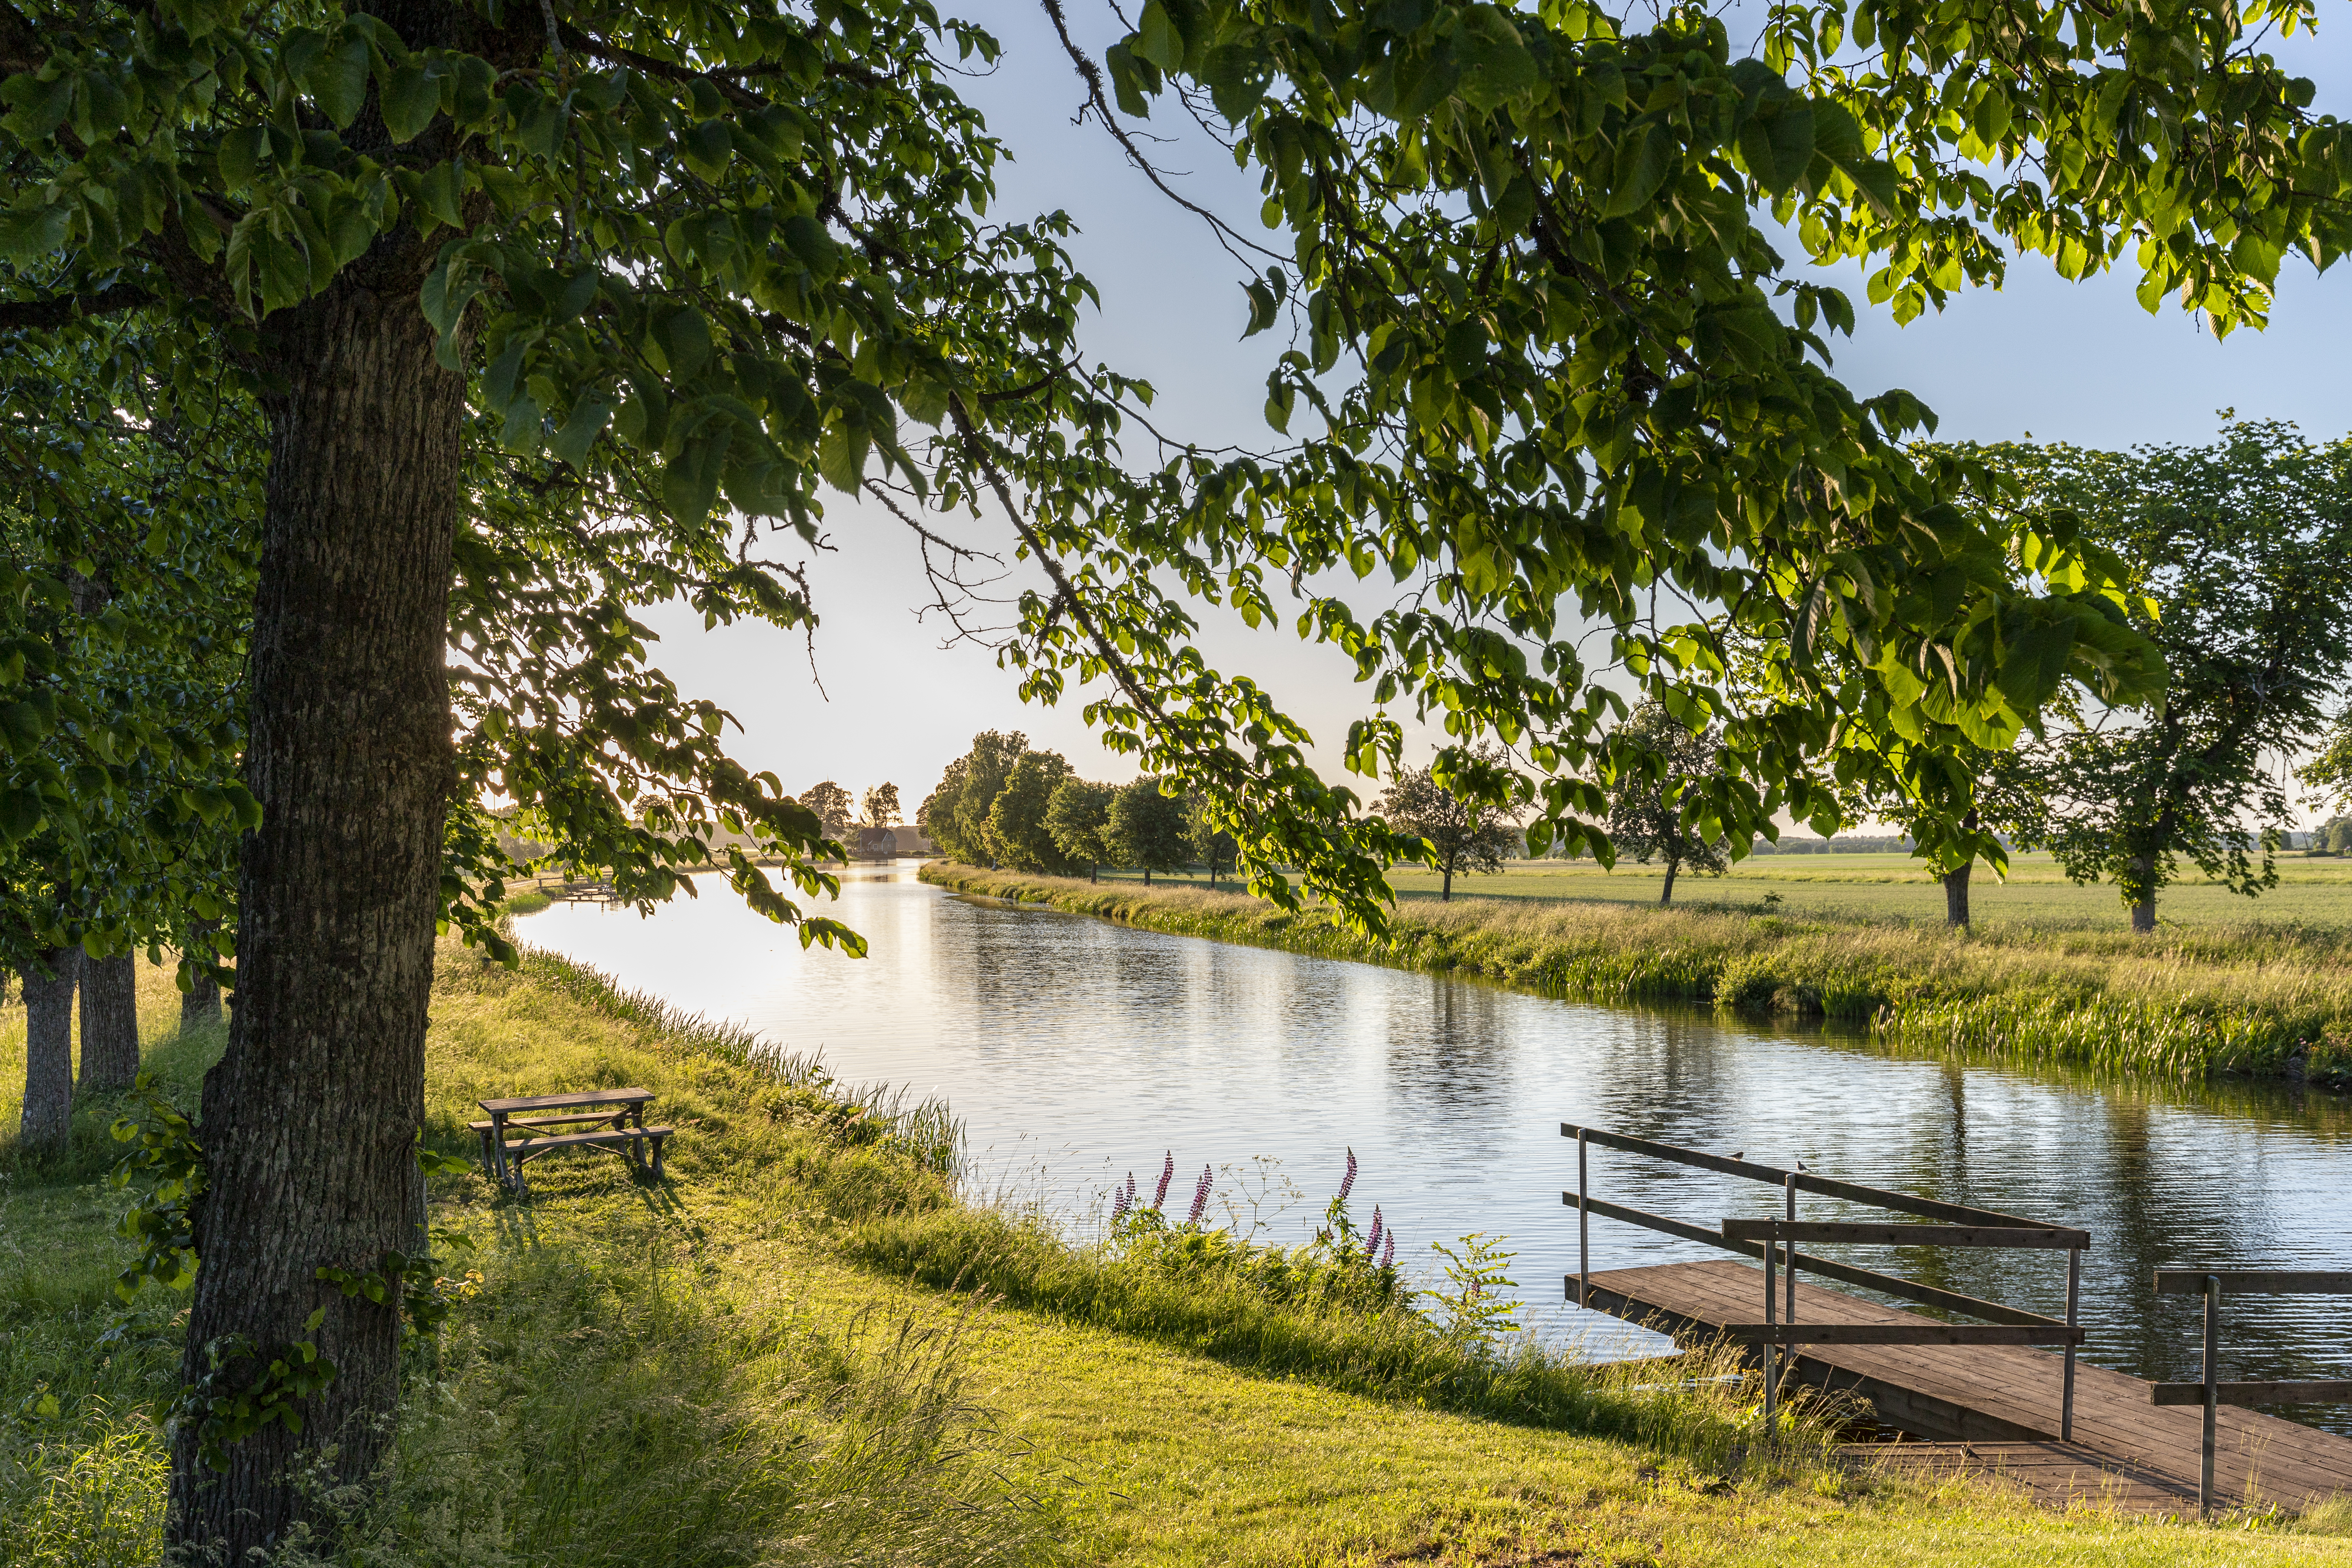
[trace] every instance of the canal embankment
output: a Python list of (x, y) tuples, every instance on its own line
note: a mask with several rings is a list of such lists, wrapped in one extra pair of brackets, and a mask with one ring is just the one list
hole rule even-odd
[(1965, 934), (1916, 922), (1797, 920), (1769, 910), (1643, 909), (1620, 903), (1484, 900), (1402, 902), (1381, 934), (1354, 931), (1316, 909), (1289, 912), (1245, 894), (1094, 883), (929, 862), (923, 879), (957, 892), (1047, 906), (1163, 932), (1487, 981), (1547, 996), (1606, 1003), (1692, 1002), (1742, 1015), (1816, 1017), (1861, 1027), (1891, 1047), (1968, 1052), (2112, 1072), (2190, 1079), (2233, 1073), (2284, 1079), (2323, 1089), (2352, 1089), (2352, 931), (2301, 924), (2196, 927), (2141, 937), (2103, 931), (1990, 923)]

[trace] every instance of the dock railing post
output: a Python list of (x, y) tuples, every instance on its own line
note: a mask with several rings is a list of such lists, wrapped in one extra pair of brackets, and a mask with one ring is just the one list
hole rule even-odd
[[(2076, 1345), (2071, 1336), (2065, 1347), (2061, 1428), (2061, 1442), (2070, 1442), (2074, 1403), (2076, 1373)], [(2078, 1310), (2080, 1271), (2083, 1248), (2071, 1247), (2068, 1250), (2068, 1276), (2066, 1296), (2066, 1325), (2071, 1330), (2078, 1327)]]
[(2209, 1274), (2204, 1279), (2203, 1409), (2200, 1496), (2200, 1518), (2209, 1517), (2213, 1507), (2218, 1396), (2218, 1322), (2221, 1283), (2218, 1275)]
[[(1786, 1305), (1785, 1321), (1792, 1326), (1797, 1321), (1795, 1301), (1796, 1290), (1796, 1255), (1793, 1241), (1790, 1246), (1785, 1260), (1787, 1268), (1785, 1293)], [(1797, 1219), (1795, 1174), (1788, 1172), (1784, 1176), (1786, 1220), (1792, 1226)]]
[(1590, 1308), (1589, 1202), (1587, 1139), (1585, 1131), (1580, 1127), (1577, 1133), (1579, 1215), (1579, 1293), (1577, 1305), (1581, 1309)]
[[(1777, 1394), (1775, 1376), (1775, 1346), (1769, 1337), (1763, 1342), (1761, 1353), (1764, 1385), (1764, 1415), (1768, 1440), (1777, 1437)], [(1768, 1330), (1775, 1321), (1776, 1290), (1775, 1260), (1779, 1246), (1778, 1227), (1776, 1224), (1765, 1238), (1764, 1263), (1764, 1316)]]

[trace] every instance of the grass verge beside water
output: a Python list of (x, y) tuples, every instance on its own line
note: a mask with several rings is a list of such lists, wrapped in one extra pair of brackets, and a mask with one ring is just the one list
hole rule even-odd
[[(1372, 1291), (1307, 1289), (1319, 1277), (1234, 1258), (1225, 1246), (1072, 1247), (1032, 1216), (961, 1204), (954, 1187), (955, 1130), (941, 1110), (827, 1083), (810, 1063), (765, 1057), (743, 1031), (707, 1025), (542, 955), (509, 973), (445, 946), (428, 1041), (428, 1140), (448, 1152), (471, 1152), (463, 1124), (482, 1095), (643, 1084), (675, 1127), (668, 1181), (644, 1186), (610, 1158), (578, 1154), (536, 1163), (530, 1201), (499, 1201), (478, 1175), (435, 1179), (436, 1219), (477, 1239), (447, 1267), (478, 1274), (408, 1401), (383, 1500), (327, 1521), (283, 1560), (399, 1565), (1227, 1563), (1947, 1564), (2352, 1563), (2352, 1542), (2267, 1523), (2227, 1532), (2035, 1511), (1997, 1492), (1850, 1474), (1828, 1461), (1814, 1426), (1769, 1459), (1754, 1445), (1753, 1390), (1701, 1382), (1722, 1369), (1705, 1358), (1600, 1370), (1469, 1352)], [(100, 1182), (110, 1105), (90, 1104), (70, 1154), (35, 1164), (0, 1142), (0, 1561), (12, 1568), (119, 1568), (154, 1561), (163, 1497), (159, 1413), (175, 1383), (184, 1300), (151, 1286), (126, 1309), (107, 1289), (127, 1250), (110, 1230), (122, 1197)], [(184, 1102), (221, 1042), (157, 1033), (148, 1066)]]
[(1361, 938), (1311, 910), (1294, 916), (1245, 895), (992, 872), (937, 861), (922, 868), (923, 879), (961, 892), (1036, 903), (1158, 931), (1415, 970), (1470, 975), (1549, 995), (1605, 1002), (1692, 1001), (1752, 1016), (1816, 1016), (1863, 1026), (1891, 1045), (1985, 1052), (2122, 1072), (2147, 1071), (2185, 1078), (2231, 1072), (2295, 1078), (2322, 1087), (2352, 1088), (2352, 929), (2261, 924), (2189, 928), (2143, 937), (2108, 931), (1988, 922), (1966, 936), (1908, 921), (1800, 921), (1776, 912), (1643, 909), (1615, 903), (1463, 899), (1453, 903), (1405, 902), (1393, 911), (1386, 938)]

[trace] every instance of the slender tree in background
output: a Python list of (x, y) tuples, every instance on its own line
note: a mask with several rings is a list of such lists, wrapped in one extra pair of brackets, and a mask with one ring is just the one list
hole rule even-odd
[(814, 816), (827, 838), (838, 840), (847, 837), (853, 821), (855, 805), (850, 793), (835, 781), (825, 780), (809, 788), (798, 797), (800, 804)]
[(1184, 800), (1186, 837), (1192, 857), (1206, 865), (1213, 889), (1221, 868), (1234, 864), (1238, 852), (1237, 840), (1218, 817), (1213, 805), (1204, 795), (1188, 794)]
[(1659, 703), (1638, 704), (1612, 738), (1625, 741), (1622, 751), (1612, 746), (1615, 773), (1603, 782), (1610, 797), (1609, 833), (1612, 843), (1641, 864), (1663, 861), (1664, 872), (1660, 905), (1670, 905), (1678, 873), (1686, 868), (1706, 874), (1721, 874), (1727, 866), (1723, 829), (1706, 816), (1706, 795), (1696, 786), (1723, 766), (1724, 746), (1711, 727), (1695, 732)]
[(1071, 777), (1064, 778), (1055, 788), (1045, 815), (1045, 829), (1065, 858), (1088, 868), (1089, 881), (1098, 881), (1101, 866), (1117, 858), (1109, 838), (1109, 810), (1116, 791), (1109, 785)]
[(1147, 887), (1154, 871), (1173, 871), (1184, 864), (1191, 850), (1183, 800), (1166, 792), (1160, 779), (1146, 775), (1117, 789), (1110, 799), (1104, 838), (1112, 863), (1141, 870)]
[(1401, 768), (1390, 788), (1380, 798), (1379, 808), (1391, 826), (1422, 841), (1422, 858), (1441, 874), (1441, 901), (1450, 901), (1452, 882), (1457, 875), (1471, 872), (1498, 873), (1506, 860), (1526, 851), (1518, 812), (1505, 795), (1500, 800), (1486, 797), (1494, 786), (1508, 779), (1498, 749), (1488, 748), (1468, 752), (1448, 752), (1427, 768)]
[(2232, 422), (2215, 444), (2105, 453), (2057, 446), (1993, 449), (2047, 505), (2072, 509), (2131, 566), (2146, 632), (2163, 651), (2170, 676), (2161, 700), (2144, 715), (2108, 710), (2025, 744), (2002, 763), (2021, 814), (2020, 841), (2050, 850), (2075, 881), (2112, 880), (2141, 934), (2156, 930), (2158, 895), (2186, 864), (2248, 897), (2275, 885), (2278, 837), (2290, 818), (2289, 779), (2294, 759), (2322, 740), (2352, 673), (2352, 438), (2315, 445), (2277, 421)]
[[(220, 1443), (202, 1418), (175, 1427), (169, 1546), (236, 1559), (287, 1538), (307, 1480), (361, 1487), (375, 1473), (397, 1398), (399, 1310), (320, 1283), (413, 1245), (425, 1021), (438, 918), (499, 952), (493, 789), (518, 802), (531, 834), (645, 905), (711, 867), (806, 940), (849, 940), (773, 889), (730, 833), (786, 852), (802, 892), (824, 891), (822, 826), (719, 746), (727, 718), (646, 666), (642, 606), (680, 599), (707, 618), (811, 626), (807, 578), (761, 542), (821, 539), (821, 487), (995, 521), (1043, 577), (1001, 650), (1038, 700), (1100, 679), (1088, 718), (1149, 773), (1213, 795), (1263, 892), (1377, 921), (1391, 838), (1305, 763), (1306, 732), (1251, 680), (1209, 670), (1179, 593), (1268, 617), (1274, 584), (1384, 569), (1414, 584), (1370, 622), (1321, 592), (1292, 621), (1343, 650), (1376, 695), (1444, 706), (1452, 733), (1510, 735), (1542, 777), (1544, 837), (1600, 843), (1588, 763), (1609, 701), (1557, 616), (1580, 604), (1647, 695), (1716, 712), (1723, 629), (1655, 616), (1667, 586), (1785, 644), (1787, 689), (1815, 698), (1725, 726), (1733, 764), (1704, 792), (1727, 832), (1834, 810), (1810, 770), (1838, 730), (1914, 710), (2010, 734), (2071, 669), (2118, 698), (2152, 687), (2155, 662), (2060, 531), (2027, 581), (1945, 500), (1952, 468), (1898, 445), (1926, 416), (1907, 395), (1858, 398), (1830, 378), (1816, 326), (1853, 319), (1837, 289), (1788, 277), (1754, 209), (1772, 205), (1816, 257), (1885, 258), (1872, 289), (1906, 316), (2032, 247), (2075, 275), (2126, 255), (2222, 328), (2262, 316), (2280, 256), (2342, 247), (2345, 137), (2243, 36), (2308, 7), (1885, 17), (1816, 5), (1774, 7), (1752, 58), (1734, 61), (1721, 19), (1676, 8), (1638, 34), (1587, 5), (1150, 4), (1104, 64), (1078, 58), (1097, 116), (1196, 84), (1268, 184), (1286, 249), (1250, 252), (1253, 325), (1299, 313), (1266, 401), (1277, 426), (1307, 398), (1327, 432), (1287, 449), (1128, 470), (1117, 434), (1150, 390), (1083, 363), (1074, 328), (1092, 292), (1059, 247), (1067, 221), (987, 218), (998, 148), (952, 90), (951, 65), (995, 45), (917, 0), (736, 9), (565, 0), (534, 8), (401, 0), (373, 7), (48, 0), (1, 10), (0, 331), (61, 332), (109, 313), (146, 312), (197, 343), (166, 368), (226, 367), (270, 425), (245, 771), (262, 812), (240, 864), (232, 1037), (202, 1107), (208, 1184), (184, 1376), (219, 1398), (261, 1398), (278, 1351), (312, 1342), (336, 1373), (303, 1417)], [(1394, 767), (1398, 726), (1367, 719), (1345, 748), (1360, 773)], [(67, 771), (39, 816), (76, 816), (100, 791)]]

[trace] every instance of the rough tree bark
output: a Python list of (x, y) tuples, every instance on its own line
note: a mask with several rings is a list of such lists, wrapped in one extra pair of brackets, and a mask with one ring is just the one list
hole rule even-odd
[(2154, 886), (2154, 856), (2138, 856), (2132, 858), (2131, 865), (2133, 872), (2142, 879), (2141, 886), (2147, 890), (2131, 907), (2131, 930), (2137, 935), (2151, 935), (2157, 929), (2156, 911), (2157, 891)]
[(124, 954), (100, 960), (85, 960), (80, 967), (79, 1003), (81, 1056), (78, 1086), (84, 1091), (128, 1089), (136, 1079), (141, 1062), (136, 999), (135, 955)]
[[(175, 1438), (168, 1530), (173, 1549), (238, 1563), (280, 1541), (303, 1507), (294, 1474), (305, 1467), (336, 1483), (366, 1479), (382, 1458), (399, 1393), (396, 1310), (345, 1296), (315, 1278), (320, 1266), (373, 1270), (387, 1250), (415, 1251), (423, 1179), (415, 1162), (443, 822), (455, 774), (444, 655), (453, 538), (460, 501), (462, 384), (437, 364), (417, 297), (425, 250), (390, 237), (317, 299), (264, 319), (261, 354), (286, 381), (265, 403), (272, 438), (251, 660), (251, 730), (246, 776), (265, 814), (242, 850), (236, 994), (226, 1055), (205, 1079), (201, 1125), (211, 1185), (196, 1226), (199, 1268), (184, 1372), (192, 1383), (214, 1370), (208, 1349), (235, 1335), (264, 1353), (228, 1361), (220, 1381), (244, 1387), (278, 1347), (310, 1339), (339, 1373), (309, 1407), (299, 1436), (274, 1424), (228, 1447), (226, 1475), (204, 1468), (192, 1430)], [(415, 44), (451, 24), (439, 6), (387, 16)], [(326, 1316), (314, 1334), (304, 1321), (320, 1307)]]
[(1949, 929), (1967, 930), (1970, 925), (1969, 885), (1974, 862), (1972, 861), (1943, 875), (1942, 881), (1947, 900), (1947, 922)]
[(39, 962), (20, 971), (26, 1010), (26, 1081), (20, 1122), (19, 1148), (45, 1153), (66, 1146), (69, 1134), (73, 1083), (72, 1041), (73, 1001), (80, 956), (79, 948), (68, 947), (46, 952)]
[(1441, 901), (1450, 902), (1450, 892), (1454, 871), (1453, 863), (1449, 860), (1442, 868), (1442, 879)]
[(1670, 858), (1665, 860), (1664, 877), (1660, 903), (1662, 907), (1669, 906), (1679, 867), (1678, 859)]
[[(208, 975), (200, 973), (193, 977), (190, 989), (182, 996), (180, 1027), (184, 1032), (216, 1026), (222, 1016), (222, 993), (218, 983)], [(199, 921), (192, 923), (189, 934), (190, 945), (209, 952), (209, 939), (219, 930), (217, 921)]]

